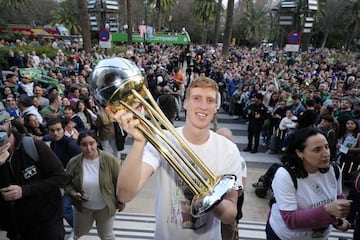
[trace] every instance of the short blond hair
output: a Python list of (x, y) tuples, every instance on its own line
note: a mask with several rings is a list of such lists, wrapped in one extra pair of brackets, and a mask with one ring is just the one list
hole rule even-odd
[(208, 77), (199, 76), (192, 80), (187, 88), (185, 98), (188, 99), (189, 99), (190, 95), (190, 92), (192, 88), (210, 88), (214, 90), (216, 92), (218, 92), (218, 86), (216, 82), (212, 79)]

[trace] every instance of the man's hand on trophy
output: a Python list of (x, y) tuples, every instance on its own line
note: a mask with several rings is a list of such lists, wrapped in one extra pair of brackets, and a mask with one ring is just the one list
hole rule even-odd
[(146, 142), (146, 139), (142, 133), (137, 127), (140, 125), (140, 121), (136, 118), (134, 118), (134, 115), (130, 112), (125, 111), (127, 110), (121, 110), (114, 113), (110, 113), (108, 110), (108, 114), (109, 112), (111, 118), (115, 119), (121, 126), (123, 130), (133, 137), (134, 141), (145, 142)]

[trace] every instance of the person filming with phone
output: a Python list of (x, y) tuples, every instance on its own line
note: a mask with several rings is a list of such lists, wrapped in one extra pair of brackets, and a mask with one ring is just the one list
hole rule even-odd
[(90, 231), (94, 221), (96, 222), (96, 226), (100, 239), (105, 240), (111, 240), (115, 239), (113, 228), (116, 210), (122, 211), (126, 205), (118, 201), (116, 194), (116, 190), (117, 178), (120, 166), (120, 160), (110, 153), (98, 149), (98, 139), (95, 133), (91, 132), (84, 132), (79, 135), (78, 142), (82, 152), (71, 159), (67, 165), (66, 171), (68, 176), (67, 184), (65, 189), (67, 194), (71, 197), (72, 203), (74, 206), (74, 230), (75, 240), (86, 234)]
[(24, 135), (11, 129), (9, 125), (0, 125), (0, 229), (7, 231), (7, 237), (11, 240), (33, 240), (37, 239), (42, 240), (50, 239), (57, 240), (63, 240), (65, 235), (63, 221), (62, 198), (60, 188), (65, 186), (66, 180), (66, 175), (63, 166), (52, 150), (43, 142)]

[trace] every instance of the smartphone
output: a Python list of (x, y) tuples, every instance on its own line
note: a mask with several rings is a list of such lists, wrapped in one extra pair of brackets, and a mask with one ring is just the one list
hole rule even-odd
[(9, 142), (7, 132), (0, 132), (0, 147), (8, 143)]
[(90, 198), (89, 196), (84, 193), (79, 197), (84, 201), (88, 201)]

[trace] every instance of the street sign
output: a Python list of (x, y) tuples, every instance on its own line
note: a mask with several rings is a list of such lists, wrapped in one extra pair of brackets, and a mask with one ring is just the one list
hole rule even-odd
[(104, 28), (104, 29), (99, 30), (98, 34), (100, 42), (101, 41), (109, 41), (110, 37), (110, 35), (109, 30)]
[(286, 44), (285, 48), (284, 48), (286, 52), (299, 52), (300, 46), (299, 44)]
[(293, 31), (289, 33), (288, 36), (288, 43), (291, 44), (300, 44), (301, 38), (301, 33), (296, 31)]
[(99, 44), (100, 48), (109, 49), (112, 47), (112, 37), (110, 33), (110, 36), (108, 40), (106, 41), (99, 40)]

